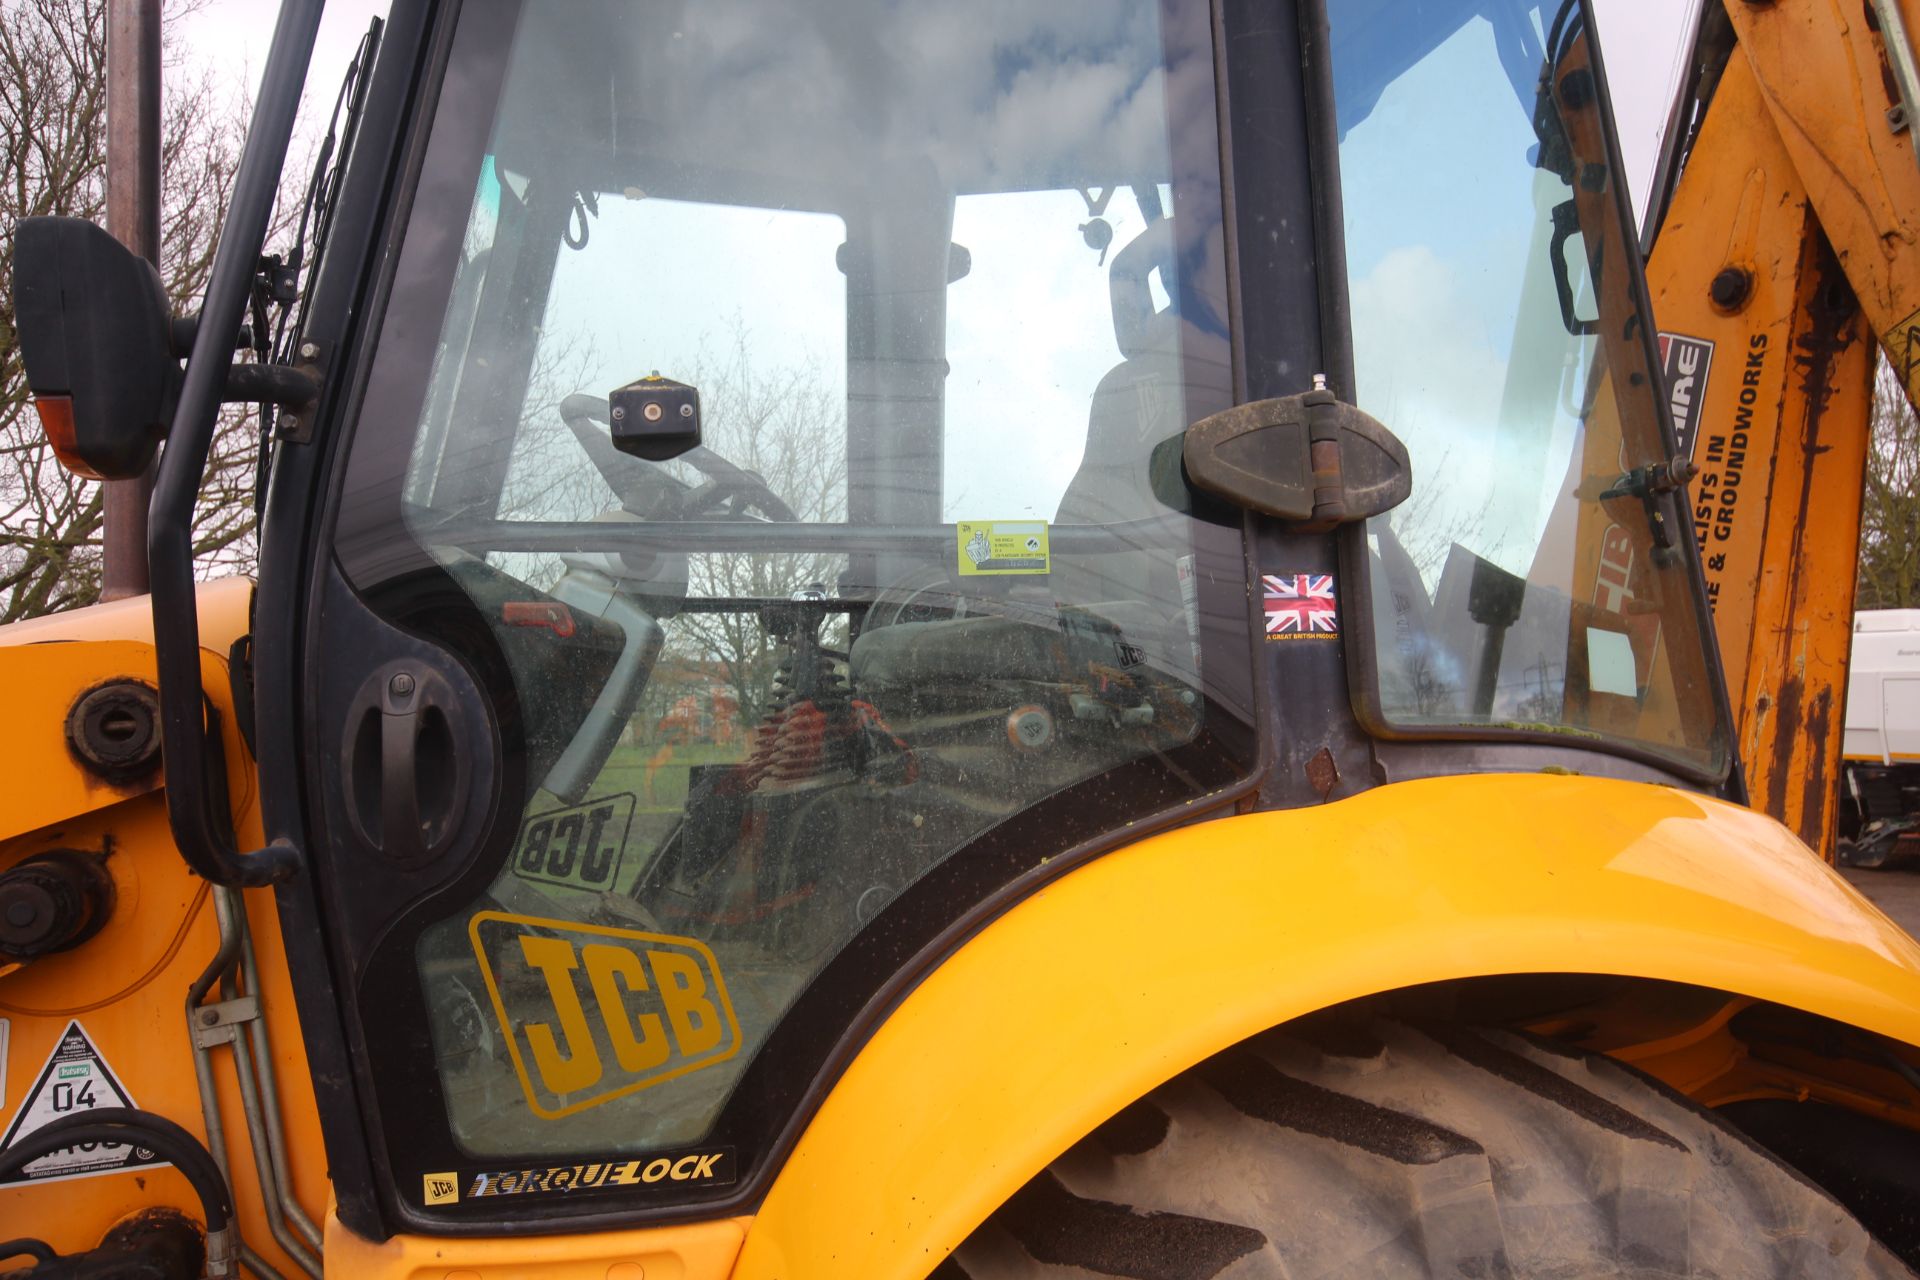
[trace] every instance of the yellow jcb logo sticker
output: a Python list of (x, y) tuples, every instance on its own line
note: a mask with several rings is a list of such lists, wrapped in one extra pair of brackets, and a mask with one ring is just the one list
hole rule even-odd
[(739, 1026), (712, 952), (698, 940), (483, 911), (470, 920), (469, 934), (529, 1107), (539, 1116), (554, 1120), (728, 1059), (739, 1050)]
[(459, 1200), (458, 1175), (454, 1172), (423, 1174), (423, 1203), (429, 1205), (455, 1203)]

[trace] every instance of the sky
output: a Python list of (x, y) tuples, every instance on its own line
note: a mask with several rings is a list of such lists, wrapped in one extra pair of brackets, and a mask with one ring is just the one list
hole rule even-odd
[[(1678, 44), (1700, 0), (1595, 0), (1625, 158), (1638, 206), (1656, 160), (1683, 53)], [(201, 59), (230, 76), (236, 90), (251, 95), (264, 64), (278, 7), (276, 0), (209, 0), (203, 10), (186, 20), (179, 34)], [(329, 109), (339, 80), (371, 18), (387, 13), (389, 0), (330, 0), (318, 39), (307, 101), (303, 108), (303, 130), (314, 130), (313, 117)]]
[[(1098, 272), (1079, 271), (1096, 286), (1091, 294), (1062, 280), (1071, 263), (1034, 229), (1076, 217), (1077, 196), (1055, 192), (1067, 202), (1056, 210), (1007, 207), (988, 219), (961, 211), (955, 237), (974, 245), (977, 276), (952, 290), (949, 343), (947, 504), (988, 502), (996, 516), (1049, 517), (1080, 462), (1087, 400), (1116, 355), (1105, 343), (1064, 344), (1047, 336), (1106, 329), (1104, 283)], [(837, 391), (845, 387), (840, 316), (817, 303), (839, 285), (829, 250), (845, 234), (835, 218), (690, 206), (676, 216), (669, 200), (607, 206), (590, 251), (563, 256), (554, 296), (575, 299), (565, 313), (589, 318), (607, 367), (581, 371), (582, 386), (624, 382), (626, 352), (645, 349), (654, 363), (699, 364), (686, 350), (743, 323), (767, 359), (818, 364)], [(1348, 177), (1347, 207), (1357, 310), (1403, 316), (1413, 296), (1434, 295), (1433, 307), (1467, 321), (1476, 296), (1514, 298), (1523, 255), (1481, 251), (1480, 258), (1510, 266), (1515, 279), (1455, 281), (1448, 263), (1476, 257), (1462, 236), (1521, 244), (1532, 240), (1537, 213), (1520, 157), (1533, 138), (1503, 79), (1483, 76), (1434, 107), (1418, 88), (1399, 107), (1414, 114), (1372, 130), (1402, 140), (1456, 115), (1464, 127), (1449, 134), (1486, 153), (1485, 168), (1512, 176), (1522, 187), (1503, 194), (1460, 182), (1443, 166), (1421, 177), (1401, 162), (1382, 166), (1371, 194), (1357, 163)], [(1596, 0), (1631, 189), (1639, 203), (1656, 160), (1682, 53), (1678, 41), (1698, 0)], [(1413, 359), (1400, 343), (1370, 366), (1394, 372), (1399, 388), (1362, 376), (1361, 398), (1375, 413), (1478, 421), (1497, 411), (1514, 323), (1506, 309), (1493, 308), (1498, 333), (1482, 338), (1471, 324), (1435, 327), (1424, 359)], [(240, 94), (251, 94), (264, 64), (277, 5), (271, 0), (209, 0), (178, 35)], [(371, 17), (385, 14), (389, 0), (332, 0), (322, 22), (300, 128), (309, 145), (323, 130), (340, 78)], [(669, 255), (648, 272), (667, 294), (704, 303), (651, 321), (600, 295), (631, 272), (615, 269), (604, 248), (653, 240), (675, 245), (706, 244), (709, 252)], [(618, 232), (637, 217), (661, 222), (656, 238)], [(835, 279), (814, 282), (791, 264), (817, 260)], [(1395, 194), (1409, 185), (1427, 193), (1416, 212)], [(1117, 245), (1131, 238), (1123, 207), (1115, 207)], [(990, 308), (971, 320), (965, 304), (977, 294)], [(1511, 138), (1486, 132), (1489, 119), (1513, 125)], [(672, 225), (677, 217), (703, 220), (699, 233)], [(970, 350), (984, 357), (992, 375), (968, 365)], [(996, 401), (996, 391), (1016, 399), (1018, 413)], [(949, 32), (941, 39), (965, 46), (966, 33)], [(1452, 466), (1476, 471), (1471, 459), (1453, 457)], [(979, 486), (967, 481), (989, 459)], [(1431, 430), (1457, 435), (1437, 420)], [(1515, 556), (1533, 540), (1518, 538)], [(1009, 275), (989, 277), (996, 263)]]
[[(186, 17), (177, 29), (175, 45), (186, 45), (189, 57), (203, 62), (228, 82), (231, 90), (251, 101), (263, 71), (279, 6), (276, 0), (209, 0), (201, 10)], [(303, 135), (319, 136), (348, 65), (373, 16), (385, 17), (390, 0), (329, 0), (319, 33), (301, 116)]]

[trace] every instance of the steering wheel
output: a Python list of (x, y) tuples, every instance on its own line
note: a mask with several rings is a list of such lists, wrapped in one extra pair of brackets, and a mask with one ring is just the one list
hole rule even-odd
[(558, 413), (627, 511), (647, 519), (695, 520), (724, 509), (724, 518), (749, 519), (756, 510), (766, 521), (797, 522), (798, 516), (758, 473), (741, 467), (704, 447), (696, 447), (679, 456), (706, 477), (699, 486), (685, 484), (657, 464), (622, 453), (594, 423), (608, 423), (611, 418), (607, 399), (577, 393), (562, 400)]

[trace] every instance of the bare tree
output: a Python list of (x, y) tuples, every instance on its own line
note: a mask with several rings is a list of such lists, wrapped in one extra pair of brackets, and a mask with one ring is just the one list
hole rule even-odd
[(1882, 356), (1876, 373), (1871, 442), (1866, 474), (1859, 555), (1857, 607), (1865, 609), (1920, 607), (1920, 424), (1895, 371)]
[[(759, 474), (802, 522), (844, 520), (846, 497), (843, 400), (816, 366), (804, 363), (770, 367), (754, 360), (748, 335), (736, 325), (728, 345), (693, 369), (687, 379), (701, 388), (708, 445), (735, 464)], [(751, 610), (683, 614), (669, 630), (671, 652), (714, 669), (732, 690), (743, 722), (754, 723), (769, 705), (782, 647)], [(689, 566), (690, 594), (706, 598), (780, 600), (817, 585), (833, 595), (842, 557), (829, 553), (712, 553), (697, 556)]]
[[(838, 521), (846, 516), (843, 396), (816, 364), (807, 361), (773, 364), (755, 352), (752, 337), (738, 319), (721, 337), (703, 340), (700, 358), (675, 374), (700, 389), (704, 445), (727, 460), (760, 476), (801, 521)], [(757, 722), (770, 703), (783, 644), (767, 632), (754, 602), (780, 601), (816, 585), (832, 595), (844, 557), (833, 553), (709, 552), (692, 554), (685, 570), (690, 597), (744, 603), (739, 610), (686, 612), (668, 620), (666, 650), (637, 716), (649, 726), (697, 685), (726, 690), (740, 719)], [(537, 350), (499, 503), (499, 516), (515, 520), (592, 520), (622, 504), (561, 417), (559, 405), (569, 393), (605, 394), (591, 334), (555, 329)], [(549, 588), (568, 570), (567, 557), (541, 553), (494, 553), (494, 564), (536, 587)], [(671, 476), (696, 489), (707, 478), (686, 461), (661, 464)], [(845, 619), (832, 619), (824, 631), (829, 646), (844, 640)]]
[[(11, 277), (15, 226), (26, 216), (61, 215), (100, 220), (105, 200), (105, 0), (0, 0), (0, 623), (89, 604), (98, 597), (103, 512), (100, 485), (66, 474), (45, 442), (29, 398), (15, 335)], [(206, 71), (193, 72), (176, 55), (167, 66), (162, 142), (162, 225), (160, 274), (177, 313), (191, 311), (204, 288), (245, 132), (237, 105), (226, 104)], [(258, 424), (254, 414), (232, 411), (222, 417), (202, 487), (194, 546), (204, 573), (252, 569), (253, 486)], [(164, 19), (169, 29), (196, 6), (196, 0), (171, 0)]]

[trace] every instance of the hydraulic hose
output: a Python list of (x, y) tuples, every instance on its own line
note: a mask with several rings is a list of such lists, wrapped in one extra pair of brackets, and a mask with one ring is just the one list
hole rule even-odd
[(233, 1219), (232, 1200), (226, 1183), (207, 1148), (180, 1125), (154, 1113), (131, 1108), (97, 1108), (58, 1119), (19, 1138), (0, 1155), (0, 1180), (17, 1173), (32, 1161), (64, 1148), (86, 1142), (125, 1143), (132, 1139), (163, 1157), (188, 1179), (200, 1201), (209, 1237), (228, 1229)]

